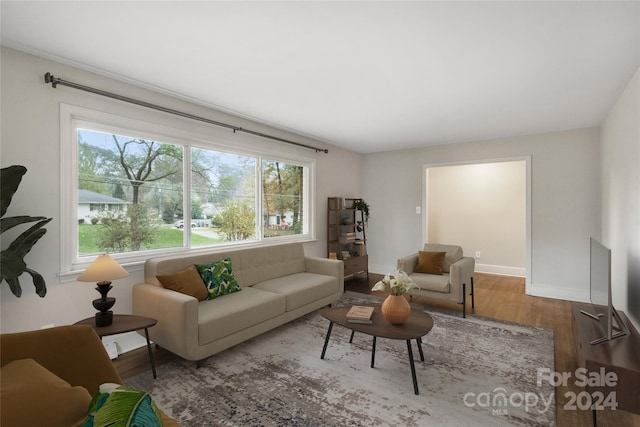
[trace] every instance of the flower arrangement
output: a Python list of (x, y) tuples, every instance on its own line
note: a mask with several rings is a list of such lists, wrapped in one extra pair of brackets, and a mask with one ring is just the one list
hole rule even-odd
[(405, 294), (408, 291), (413, 288), (418, 288), (418, 286), (413, 282), (405, 271), (398, 269), (395, 273), (393, 278), (389, 272), (381, 281), (377, 282), (372, 289), (374, 291), (379, 291), (388, 292), (392, 295), (397, 296)]

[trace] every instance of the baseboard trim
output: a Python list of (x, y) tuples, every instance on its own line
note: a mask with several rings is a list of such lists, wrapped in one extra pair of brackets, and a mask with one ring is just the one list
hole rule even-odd
[(484, 273), (502, 275), (520, 277), (526, 277), (526, 269), (524, 268), (504, 266), (494, 265), (480, 264), (476, 263), (475, 267), (475, 271), (480, 273)]
[(590, 303), (590, 297), (589, 290), (583, 290), (564, 288), (560, 288), (556, 286), (552, 286), (536, 284), (532, 284), (529, 288), (528, 295), (549, 298), (565, 300), (579, 302)]

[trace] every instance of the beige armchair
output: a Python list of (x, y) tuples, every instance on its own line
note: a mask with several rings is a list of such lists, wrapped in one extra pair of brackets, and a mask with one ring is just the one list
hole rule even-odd
[[(397, 259), (397, 268), (405, 271), (420, 289), (410, 289), (408, 294), (457, 302), (462, 305), (463, 317), (466, 317), (466, 297), (470, 295), (472, 308), (474, 308), (474, 279), (475, 259), (470, 257), (464, 257), (461, 246), (426, 243), (423, 249), (423, 260), (436, 252), (444, 252), (444, 258), (440, 257), (441, 262), (440, 267), (442, 274), (430, 274), (416, 271), (419, 265), (419, 252)], [(424, 271), (424, 261), (422, 267)]]

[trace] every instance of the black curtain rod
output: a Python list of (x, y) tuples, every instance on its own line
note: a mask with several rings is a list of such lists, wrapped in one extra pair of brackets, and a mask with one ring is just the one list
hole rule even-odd
[(241, 132), (305, 148), (319, 152), (328, 153), (328, 149), (314, 147), (293, 141), (232, 125), (183, 112), (176, 110), (160, 106), (143, 101), (109, 92), (57, 78), (47, 71), (44, 77), (45, 83), (51, 83), (54, 89), (59, 85), (66, 86), (122, 101), (187, 118), (230, 129), (235, 133)]

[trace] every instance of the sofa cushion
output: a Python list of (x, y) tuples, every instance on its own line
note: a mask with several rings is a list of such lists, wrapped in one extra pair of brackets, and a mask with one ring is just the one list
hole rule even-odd
[(231, 258), (227, 258), (210, 264), (197, 264), (195, 265), (206, 286), (208, 293), (208, 299), (213, 299), (226, 294), (239, 291), (241, 290), (233, 274)]
[(206, 300), (209, 294), (206, 286), (195, 265), (191, 265), (183, 270), (172, 274), (164, 275), (157, 275), (156, 277), (164, 287), (193, 297), (201, 301)]
[(421, 290), (428, 290), (437, 292), (448, 293), (450, 292), (450, 278), (449, 274), (445, 273), (441, 275), (426, 274), (420, 273), (414, 273), (409, 276), (416, 284)]
[(211, 300), (198, 303), (198, 340), (200, 345), (204, 345), (280, 315), (285, 312), (285, 298), (280, 295), (251, 287), (246, 287), (240, 292), (233, 293)]
[(419, 251), (419, 257), (418, 264), (414, 271), (418, 273), (432, 274), (441, 275), (443, 274), (442, 267), (443, 262), (446, 252), (435, 252)]
[(304, 249), (302, 243), (289, 243), (272, 247), (251, 248), (238, 251), (232, 255), (235, 270), (236, 262), (237, 262), (240, 270), (236, 272), (236, 276), (241, 286), (252, 286), (263, 281), (277, 278), (288, 275), (305, 271), (305, 266)]
[(148, 427), (162, 427), (162, 415), (147, 392), (138, 391), (122, 385), (113, 383), (106, 383), (101, 385), (94, 395), (83, 427), (106, 427), (110, 426), (133, 427), (143, 426)]
[(442, 266), (442, 270), (445, 274), (450, 272), (450, 266), (461, 259), (463, 256), (463, 251), (461, 246), (440, 244), (428, 243), (424, 245), (423, 251), (432, 252), (446, 252), (443, 262)]
[(335, 277), (311, 273), (298, 273), (264, 281), (253, 286), (253, 288), (259, 289), (279, 294), (286, 298), (286, 311), (291, 311), (298, 308), (328, 296), (337, 292), (339, 288), (338, 281)]
[(32, 359), (19, 359), (7, 364), (0, 369), (1, 380), (0, 387), (0, 425), (7, 426), (38, 426), (43, 425), (43, 416), (46, 416), (46, 426), (59, 427), (81, 426), (86, 416), (91, 399), (91, 395), (84, 387), (78, 386), (74, 387), (45, 368)]

